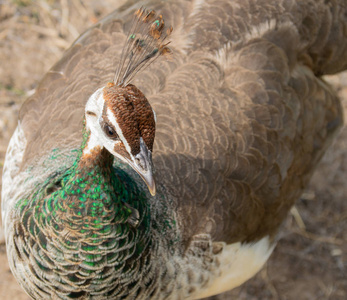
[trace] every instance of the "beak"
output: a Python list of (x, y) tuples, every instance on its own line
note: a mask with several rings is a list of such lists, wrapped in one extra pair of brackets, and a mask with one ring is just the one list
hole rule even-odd
[(131, 159), (127, 159), (130, 166), (139, 174), (146, 184), (152, 196), (156, 195), (156, 188), (154, 179), (153, 174), (153, 170), (152, 153), (147, 147), (142, 138), (140, 138), (140, 152)]

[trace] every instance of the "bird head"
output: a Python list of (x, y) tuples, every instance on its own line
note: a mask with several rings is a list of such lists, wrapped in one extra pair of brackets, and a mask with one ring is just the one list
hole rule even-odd
[(141, 8), (134, 13), (134, 21), (122, 51), (121, 57), (114, 81), (99, 89), (90, 97), (87, 103), (85, 112), (86, 118), (86, 126), (91, 133), (87, 146), (84, 150), (85, 154), (96, 146), (104, 147), (112, 154), (127, 163), (140, 175), (147, 185), (151, 194), (155, 195), (155, 183), (153, 177), (152, 153), (155, 134), (155, 125), (156, 121), (155, 114), (146, 98), (140, 90), (130, 83), (136, 74), (151, 64), (160, 56), (171, 57), (172, 51), (167, 46), (170, 42), (165, 41), (172, 33), (172, 26), (166, 28), (162, 15), (158, 15), (152, 10)]
[(153, 176), (153, 170), (152, 155), (155, 132), (156, 119), (155, 114), (146, 98), (140, 90), (133, 85), (121, 86), (117, 86), (113, 83), (109, 83), (104, 87), (97, 90), (89, 99), (85, 107), (86, 126), (90, 133), (89, 143), (84, 150), (86, 153), (96, 146), (100, 146), (105, 148), (113, 155), (131, 166), (141, 177), (147, 185), (151, 194), (155, 196), (155, 182)]

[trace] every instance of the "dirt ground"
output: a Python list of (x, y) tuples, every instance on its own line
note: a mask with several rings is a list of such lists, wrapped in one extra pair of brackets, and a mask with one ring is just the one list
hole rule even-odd
[[(309, 187), (292, 211), (282, 231), (282, 238), (267, 264), (259, 274), (238, 289), (212, 299), (283, 299), (294, 300), (317, 299), (347, 299), (347, 181), (347, 126), (345, 126), (334, 144), (328, 151), (318, 167)], [(40, 1), (22, 0), (0, 1), (0, 173), (2, 167), (8, 142), (17, 122), (17, 114), (20, 106), (28, 95), (32, 94), (41, 77), (61, 56), (63, 52), (81, 32), (125, 1), (107, 0), (66, 0), (54, 1), (50, 0)], [(0, 300), (20, 300), (29, 299), (15, 281), (8, 267), (4, 243), (0, 243)], [(347, 72), (336, 76), (331, 76), (327, 79), (337, 90), (343, 102), (344, 111), (347, 112)]]

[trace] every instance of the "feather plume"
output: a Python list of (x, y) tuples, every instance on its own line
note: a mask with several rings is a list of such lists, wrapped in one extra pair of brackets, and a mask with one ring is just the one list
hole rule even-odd
[(154, 10), (147, 10), (144, 8), (140, 8), (135, 13), (133, 22), (126, 42), (123, 48), (119, 65), (114, 80), (117, 86), (127, 86), (129, 83), (139, 71), (144, 69), (154, 62), (158, 57), (162, 56), (171, 57), (172, 51), (168, 46), (169, 42), (165, 40), (169, 37), (173, 30), (172, 26), (166, 28), (162, 15), (157, 15)]

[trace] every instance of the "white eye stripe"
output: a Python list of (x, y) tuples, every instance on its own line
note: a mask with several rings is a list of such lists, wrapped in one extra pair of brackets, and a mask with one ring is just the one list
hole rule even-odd
[(128, 153), (132, 156), (131, 151), (131, 149), (122, 132), (121, 128), (120, 128), (116, 118), (112, 112), (109, 108), (106, 108), (106, 114), (108, 119), (115, 129), (117, 134), (118, 134), (119, 138), (123, 143)]

